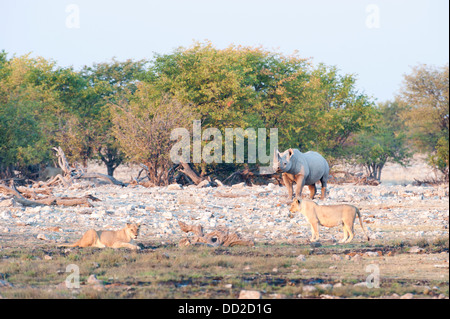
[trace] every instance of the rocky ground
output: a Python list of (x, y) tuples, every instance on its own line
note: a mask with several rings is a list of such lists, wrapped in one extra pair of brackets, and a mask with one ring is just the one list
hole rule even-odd
[[(230, 186), (198, 188), (194, 186), (185, 187), (175, 186), (147, 188), (141, 186), (125, 187), (106, 185), (97, 186), (89, 182), (83, 182), (66, 189), (56, 189), (54, 193), (60, 196), (82, 196), (90, 194), (100, 199), (100, 202), (93, 202), (94, 207), (22, 207), (10, 199), (0, 198), (0, 245), (7, 246), (25, 244), (43, 240), (61, 243), (77, 239), (88, 229), (120, 229), (128, 222), (138, 222), (142, 223), (140, 239), (146, 241), (155, 239), (170, 242), (178, 242), (185, 234), (181, 232), (178, 221), (182, 221), (188, 224), (200, 224), (208, 231), (222, 225), (256, 242), (292, 242), (306, 240), (310, 235), (310, 226), (300, 213), (292, 219), (288, 217), (289, 203), (286, 199), (286, 188), (274, 185), (248, 187), (241, 184)], [(448, 186), (435, 187), (431, 186), (394, 185), (384, 186), (329, 185), (329, 196), (323, 201), (317, 200), (321, 204), (350, 203), (360, 208), (366, 228), (372, 239), (381, 240), (448, 237), (449, 211)], [(328, 228), (320, 227), (322, 240), (340, 240), (343, 231), (339, 228)], [(355, 241), (363, 241), (361, 228), (357, 223)], [(310, 193), (305, 187), (304, 196)]]
[[(245, 283), (241, 271), (251, 274), (256, 280), (250, 287), (262, 291), (261, 282), (267, 284), (266, 267), (273, 268), (283, 284), (275, 287), (290, 298), (304, 294), (305, 287), (318, 278), (332, 285), (344, 284), (347, 290), (342, 296), (358, 296), (353, 290), (366, 275), (366, 269), (353, 265), (355, 258), (374, 260), (383, 270), (383, 290), (373, 297), (391, 296), (392, 292), (419, 297), (448, 297), (448, 266), (449, 185), (415, 186), (413, 180), (433, 177), (423, 162), (418, 162), (406, 169), (391, 165), (386, 167), (381, 185), (375, 186), (330, 183), (326, 200), (315, 200), (320, 204), (349, 203), (360, 208), (366, 229), (372, 239), (368, 247), (358, 221), (355, 226), (356, 235), (352, 243), (344, 245), (338, 243), (342, 235), (341, 227), (330, 228), (320, 227), (322, 247), (311, 249), (308, 240), (311, 234), (309, 225), (303, 216), (298, 213), (293, 219), (288, 216), (287, 188), (272, 184), (250, 187), (240, 183), (232, 186), (206, 187), (171, 185), (167, 187), (115, 186), (84, 181), (67, 188), (54, 188), (54, 195), (70, 197), (92, 195), (102, 201), (92, 202), (93, 207), (65, 207), (59, 206), (23, 207), (8, 196), (0, 194), (0, 253), (3, 252), (3, 286), (11, 285), (10, 297), (14, 298), (21, 291), (35, 291), (26, 282), (36, 278), (14, 277), (21, 273), (34, 274), (28, 267), (35, 267), (40, 274), (46, 266), (53, 275), (55, 265), (45, 262), (54, 258), (57, 265), (82, 252), (71, 252), (56, 248), (60, 243), (76, 242), (87, 229), (120, 229), (128, 222), (142, 222), (141, 232), (137, 241), (144, 247), (143, 253), (135, 256), (136, 263), (145, 260), (145, 269), (164, 260), (166, 254), (180, 256), (175, 258), (181, 269), (174, 270), (178, 264), (170, 259), (166, 268), (157, 269), (150, 281), (155, 285), (164, 285), (165, 271), (176, 271), (169, 281), (179, 280), (180, 272), (185, 275), (184, 263), (205, 263), (197, 267), (198, 275), (203, 272), (236, 271), (236, 282), (230, 297), (236, 297)], [(257, 244), (257, 250), (214, 251), (214, 257), (209, 257), (212, 252), (192, 251), (192, 256), (176, 248), (179, 240), (192, 235), (181, 232), (178, 220), (190, 225), (202, 225), (206, 233), (222, 226)], [(128, 253), (119, 252), (103, 256), (100, 251), (82, 257), (104, 260), (125, 258), (128, 262), (123, 265), (124, 277), (130, 270)], [(148, 295), (142, 295), (146, 298), (174, 297), (172, 288), (160, 296), (158, 286)], [(223, 291), (215, 291), (210, 295), (204, 293), (204, 280), (198, 285), (201, 289), (200, 297), (225, 297)], [(110, 280), (111, 272), (117, 273), (118, 267), (111, 270), (86, 269)], [(124, 167), (117, 177), (125, 181), (136, 172)], [(298, 281), (297, 269), (290, 270), (297, 262), (301, 266), (301, 278), (309, 284)], [(430, 293), (423, 293), (422, 288), (434, 285), (438, 286)], [(182, 297), (190, 296), (194, 282)], [(285, 263), (294, 263), (291, 268), (282, 268)], [(308, 197), (309, 189), (305, 187), (303, 195)], [(31, 262), (23, 263), (22, 258), (31, 258)], [(290, 280), (295, 281), (292, 287), (285, 283)], [(149, 279), (136, 275), (142, 282)], [(339, 291), (333, 288), (333, 295), (339, 295)], [(42, 297), (42, 289), (35, 295)], [(54, 286), (46, 284), (44, 290)], [(242, 252), (248, 258), (239, 257)], [(278, 260), (280, 254), (286, 259)], [(19, 272), (15, 267), (24, 267)], [(115, 292), (107, 290), (113, 297)], [(353, 288), (353, 279), (357, 282)]]
[[(140, 237), (141, 241), (157, 240), (176, 243), (186, 234), (182, 233), (177, 220), (190, 224), (201, 224), (207, 232), (221, 225), (256, 242), (292, 242), (308, 240), (311, 229), (304, 217), (299, 214), (291, 220), (288, 216), (287, 188), (272, 184), (251, 187), (240, 184), (229, 186), (199, 188), (195, 186), (182, 187), (178, 185), (148, 188), (141, 186), (122, 187), (83, 181), (67, 189), (58, 187), (53, 193), (57, 196), (76, 196), (93, 195), (102, 201), (93, 202), (94, 207), (58, 207), (54, 206), (25, 208), (5, 195), (0, 195), (0, 246), (29, 245), (42, 241), (61, 243), (77, 239), (88, 229), (120, 229), (127, 222), (139, 222), (143, 224)], [(410, 167), (404, 168), (394, 164), (387, 165), (383, 172), (382, 184), (375, 186), (346, 184), (338, 185), (329, 184), (328, 197), (323, 201), (317, 200), (319, 204), (350, 203), (360, 208), (367, 229), (372, 239), (382, 241), (420, 238), (429, 239), (448, 236), (449, 212), (449, 187), (445, 184), (437, 186), (413, 186), (414, 179), (433, 178), (432, 172), (420, 158), (415, 158)], [(322, 240), (339, 240), (343, 233), (338, 227), (329, 229), (320, 227)], [(118, 179), (125, 180), (137, 172), (131, 168), (124, 167), (117, 172)], [(357, 223), (355, 241), (363, 241), (361, 228)], [(309, 195), (309, 190), (306, 186), (303, 191), (304, 198)], [(91, 169), (99, 170), (94, 165)]]

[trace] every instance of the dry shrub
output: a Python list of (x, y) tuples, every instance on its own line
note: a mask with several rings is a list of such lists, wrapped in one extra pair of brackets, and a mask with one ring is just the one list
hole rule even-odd
[(155, 185), (167, 185), (169, 182), (169, 170), (172, 164), (170, 157), (170, 151), (171, 147), (175, 142), (170, 139), (171, 131), (175, 128), (185, 128), (192, 123), (193, 116), (188, 106), (182, 104), (176, 100), (167, 96), (159, 97), (152, 96), (152, 89), (145, 84), (141, 84), (130, 101), (123, 101), (115, 107), (113, 112), (114, 134), (118, 140), (121, 147), (128, 158), (131, 162), (144, 164), (147, 170), (147, 174), (150, 182)]

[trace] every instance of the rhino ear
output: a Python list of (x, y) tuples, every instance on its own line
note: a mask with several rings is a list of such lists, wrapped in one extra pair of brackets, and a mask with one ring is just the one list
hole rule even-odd
[(294, 151), (291, 147), (290, 149), (288, 149), (289, 158), (293, 155)]

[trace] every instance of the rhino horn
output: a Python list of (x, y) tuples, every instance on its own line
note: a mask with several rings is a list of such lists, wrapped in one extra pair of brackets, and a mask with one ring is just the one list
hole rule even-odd
[(280, 151), (279, 153), (278, 149), (274, 149), (274, 163), (278, 162), (278, 161), (280, 157)]
[(279, 153), (278, 149), (275, 148), (274, 150), (273, 161), (273, 169), (276, 171), (278, 169), (278, 165), (280, 157), (280, 153)]

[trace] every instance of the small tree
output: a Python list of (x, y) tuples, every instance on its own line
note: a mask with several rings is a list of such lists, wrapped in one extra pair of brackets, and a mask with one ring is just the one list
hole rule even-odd
[(174, 142), (170, 140), (170, 137), (172, 129), (186, 127), (192, 123), (193, 118), (187, 106), (182, 104), (176, 100), (167, 96), (160, 97), (158, 94), (155, 94), (151, 86), (147, 84), (141, 84), (128, 103), (124, 101), (114, 107), (112, 111), (113, 121), (113, 132), (118, 141), (121, 148), (131, 163), (141, 163), (147, 166), (148, 169), (147, 174), (150, 182), (156, 185), (167, 185), (169, 182), (169, 169), (172, 163), (170, 159), (170, 149)]
[(412, 154), (408, 151), (406, 135), (400, 116), (401, 108), (397, 102), (387, 102), (378, 106), (378, 116), (376, 120), (377, 125), (373, 129), (364, 131), (355, 136), (354, 140), (356, 143), (353, 149), (353, 153), (357, 163), (363, 165), (366, 169), (370, 177), (380, 181), (381, 177), (381, 172), (387, 161), (395, 162), (403, 166), (407, 164)]
[(444, 179), (448, 181), (449, 177), (449, 168), (448, 164), (449, 152), (449, 83), (449, 64), (439, 67), (428, 66), (424, 64), (413, 67), (411, 73), (404, 76), (404, 80), (403, 85), (400, 91), (400, 99), (406, 106), (403, 115), (416, 150), (424, 152), (429, 155), (428, 160), (430, 165), (444, 174)]
[(97, 113), (86, 121), (86, 128), (90, 125), (95, 126), (96, 129), (92, 132), (93, 158), (101, 160), (105, 164), (107, 168), (108, 175), (113, 176), (114, 171), (124, 160), (124, 155), (112, 131), (112, 121), (108, 102), (115, 103), (123, 98), (128, 94), (133, 94), (137, 88), (137, 84), (145, 69), (146, 61), (143, 60), (135, 61), (129, 59), (121, 62), (114, 59), (110, 62), (104, 63), (97, 63), (90, 67), (85, 66), (81, 72), (83, 76), (87, 81), (86, 100), (98, 109)]

